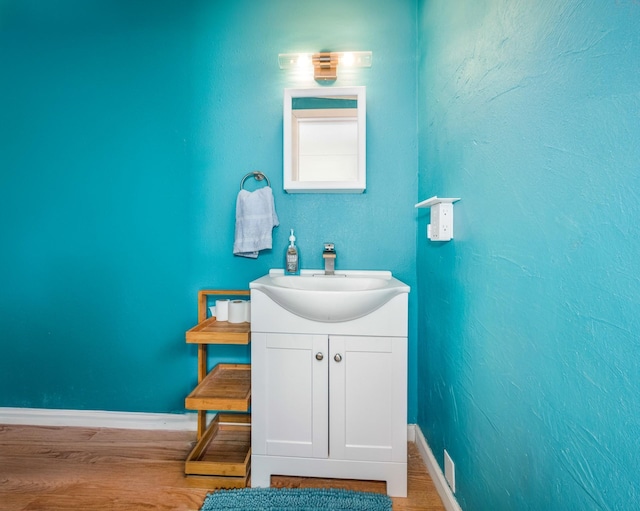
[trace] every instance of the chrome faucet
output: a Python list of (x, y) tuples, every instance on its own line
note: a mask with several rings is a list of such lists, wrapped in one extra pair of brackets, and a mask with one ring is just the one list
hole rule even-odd
[(335, 260), (337, 256), (334, 245), (333, 243), (324, 243), (324, 248), (322, 256), (324, 260), (324, 275), (335, 275)]

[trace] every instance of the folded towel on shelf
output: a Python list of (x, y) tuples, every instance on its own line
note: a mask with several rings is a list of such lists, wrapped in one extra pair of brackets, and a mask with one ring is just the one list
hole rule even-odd
[(260, 250), (272, 248), (272, 229), (280, 224), (276, 213), (272, 189), (267, 186), (251, 192), (243, 189), (238, 194), (236, 206), (235, 240), (233, 250), (233, 255), (252, 258), (257, 258)]

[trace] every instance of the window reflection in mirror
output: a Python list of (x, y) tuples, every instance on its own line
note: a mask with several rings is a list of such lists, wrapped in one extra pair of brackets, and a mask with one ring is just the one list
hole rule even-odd
[(286, 89), (284, 109), (284, 177), (285, 189), (289, 192), (363, 192), (366, 186), (365, 141), (365, 111), (366, 107), (364, 87), (345, 88)]

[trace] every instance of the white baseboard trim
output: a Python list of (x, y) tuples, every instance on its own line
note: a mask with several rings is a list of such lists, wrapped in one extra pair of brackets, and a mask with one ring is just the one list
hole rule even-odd
[(462, 511), (445, 478), (443, 473), (434, 456), (419, 426), (415, 425), (409, 425), (413, 427), (413, 438), (426, 466), (444, 506), (447, 511)]
[(197, 426), (197, 413), (172, 414), (129, 412), (96, 411), (76, 410), (42, 409), (22, 408), (6, 408), (0, 407), (0, 424), (51, 426), (85, 427), (131, 429), (160, 430), (188, 430), (195, 431)]
[(416, 433), (417, 425), (415, 424), (408, 424), (407, 429), (407, 440), (410, 442), (415, 442)]

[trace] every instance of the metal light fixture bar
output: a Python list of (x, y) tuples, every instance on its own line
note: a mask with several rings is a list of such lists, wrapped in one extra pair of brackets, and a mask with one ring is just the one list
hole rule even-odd
[(333, 52), (299, 53), (279, 54), (278, 60), (280, 69), (293, 70), (305, 72), (314, 70), (314, 78), (318, 81), (332, 81), (337, 79), (337, 68), (362, 67), (371, 67), (372, 63), (372, 51), (357, 51), (355, 52)]

